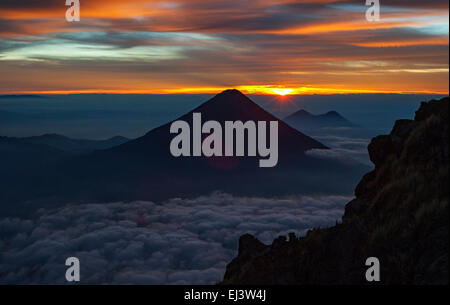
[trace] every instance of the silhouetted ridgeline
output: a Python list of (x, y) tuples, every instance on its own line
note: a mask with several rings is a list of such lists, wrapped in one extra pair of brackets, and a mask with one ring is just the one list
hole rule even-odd
[(319, 115), (314, 115), (302, 109), (286, 117), (284, 121), (299, 130), (310, 130), (331, 127), (357, 127), (357, 125), (349, 121), (345, 118), (335, 111), (330, 111), (326, 113)]
[(309, 230), (306, 236), (298, 239), (291, 235), (288, 242), (285, 237), (280, 237), (267, 247), (248, 233), (241, 237), (239, 243), (239, 254), (228, 266), (222, 284), (365, 284), (366, 258), (374, 256), (379, 259), (381, 267), (381, 284), (448, 284), (449, 256), (449, 98), (422, 103), (413, 120), (398, 120), (390, 134), (374, 138), (368, 148), (371, 160), (375, 165), (375, 170), (365, 175), (355, 190), (356, 198), (347, 204), (342, 222), (331, 228)]

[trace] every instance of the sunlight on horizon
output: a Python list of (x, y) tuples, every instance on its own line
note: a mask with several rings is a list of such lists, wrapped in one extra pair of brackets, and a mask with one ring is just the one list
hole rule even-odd
[(276, 89), (272, 89), (272, 90), (275, 94), (283, 96), (291, 94), (294, 90), (295, 89), (287, 88), (278, 88)]

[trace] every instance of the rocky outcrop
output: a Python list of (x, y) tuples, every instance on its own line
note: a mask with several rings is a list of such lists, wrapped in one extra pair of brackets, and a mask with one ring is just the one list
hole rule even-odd
[(448, 284), (449, 278), (449, 98), (422, 103), (413, 120), (398, 120), (390, 134), (379, 136), (373, 139), (368, 147), (370, 157), (376, 168), (363, 177), (355, 190), (355, 199), (347, 204), (342, 222), (331, 228), (319, 228), (311, 230), (305, 236), (298, 239), (291, 234), (288, 241), (285, 237), (278, 238), (270, 245), (264, 245), (251, 235), (243, 235), (239, 242), (239, 254), (227, 267), (222, 284), (367, 284), (365, 277), (366, 267), (365, 262), (368, 257), (378, 257), (381, 267), (381, 284)]

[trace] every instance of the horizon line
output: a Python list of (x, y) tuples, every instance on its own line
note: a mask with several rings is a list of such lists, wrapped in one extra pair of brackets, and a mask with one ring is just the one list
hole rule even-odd
[(264, 86), (229, 86), (231, 87), (211, 88), (189, 88), (167, 89), (158, 90), (140, 89), (131, 89), (127, 90), (119, 89), (82, 89), (74, 90), (70, 89), (66, 90), (36, 90), (0, 92), (0, 95), (6, 96), (9, 95), (60, 95), (93, 94), (107, 94), (140, 95), (152, 94), (159, 95), (184, 94), (188, 95), (193, 94), (217, 94), (229, 89), (236, 89), (240, 91), (244, 94), (253, 95), (293, 96), (298, 95), (317, 95), (362, 94), (421, 94), (444, 95), (449, 95), (449, 91), (415, 90), (383, 90), (361, 89), (322, 88), (316, 87), (298, 87)]

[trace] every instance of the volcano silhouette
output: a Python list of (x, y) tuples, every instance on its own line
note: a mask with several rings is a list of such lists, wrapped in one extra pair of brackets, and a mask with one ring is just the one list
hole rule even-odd
[(263, 109), (237, 90), (226, 90), (177, 119), (192, 123), (192, 112), (201, 113), (203, 122), (214, 120), (222, 123), (226, 121), (278, 121), (278, 165), (272, 168), (262, 168), (258, 166), (260, 157), (173, 157), (170, 152), (170, 143), (175, 134), (170, 134), (170, 122), (154, 129), (141, 137), (110, 149), (100, 150), (62, 162), (53, 168), (48, 168), (38, 173), (31, 173), (28, 183), (23, 179), (18, 182), (19, 186), (12, 184), (9, 189), (14, 190), (25, 186), (28, 191), (14, 193), (17, 198), (8, 197), (12, 201), (26, 201), (38, 198), (47, 203), (51, 200), (56, 204), (69, 200), (79, 202), (91, 201), (140, 200), (162, 200), (175, 197), (188, 197), (206, 194), (216, 190), (228, 192), (239, 195), (275, 196), (309, 192), (314, 193), (345, 193), (351, 190), (363, 172), (367, 171), (367, 167), (360, 164), (342, 164), (333, 160), (315, 159), (304, 152), (312, 149), (329, 150), (323, 144), (289, 126)]
[[(192, 125), (192, 113), (201, 113), (203, 122), (210, 120), (214, 120), (223, 124), (226, 121), (240, 121), (245, 122), (250, 120), (255, 121), (278, 121), (279, 154), (283, 156), (300, 156), (306, 151), (312, 149), (327, 149), (326, 146), (310, 137), (296, 130), (263, 109), (239, 91), (234, 89), (230, 89), (219, 94), (203, 104), (177, 119), (185, 121)], [(166, 124), (152, 130), (142, 137), (115, 148), (112, 151), (128, 154), (150, 153), (153, 154), (157, 151), (162, 154), (169, 156), (169, 143), (173, 136), (169, 133), (171, 122)], [(230, 157), (222, 157), (226, 159)]]

